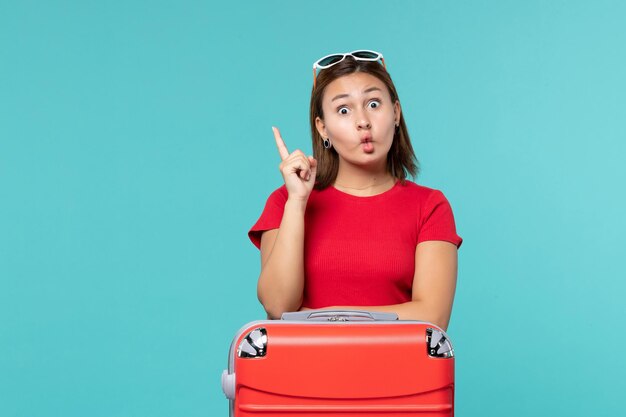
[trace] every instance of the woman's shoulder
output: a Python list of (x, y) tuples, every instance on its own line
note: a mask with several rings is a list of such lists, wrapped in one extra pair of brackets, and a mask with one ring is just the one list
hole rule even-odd
[(417, 207), (427, 212), (441, 205), (449, 205), (449, 201), (442, 191), (438, 189), (418, 184), (407, 180), (399, 188), (403, 191), (399, 192), (401, 203), (408, 206)]
[(283, 185), (273, 190), (269, 195), (267, 199), (268, 201), (281, 202), (285, 203), (288, 197), (288, 192), (285, 185), (283, 183)]
[(288, 196), (288, 192), (286, 186), (284, 184), (272, 191), (271, 195), (273, 195)]
[(430, 197), (439, 196), (439, 195), (443, 196), (443, 194), (440, 190), (422, 185), (416, 183), (412, 181), (406, 180), (404, 182), (399, 183), (401, 190), (407, 195), (421, 199), (427, 199)]

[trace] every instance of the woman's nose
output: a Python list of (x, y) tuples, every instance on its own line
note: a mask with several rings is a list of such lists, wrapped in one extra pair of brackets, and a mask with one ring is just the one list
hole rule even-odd
[(370, 129), (371, 127), (371, 125), (368, 118), (363, 114), (361, 114), (357, 119), (357, 128), (360, 129)]

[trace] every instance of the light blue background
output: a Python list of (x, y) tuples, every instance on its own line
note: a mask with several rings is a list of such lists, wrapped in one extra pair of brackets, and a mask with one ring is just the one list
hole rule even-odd
[(245, 237), (270, 192), (281, 184), (270, 126), (279, 126), (289, 147), (310, 150), (308, 114), (312, 61), (326, 53), (365, 48), (383, 51), (395, 82), (423, 172), (417, 182), (443, 190), (454, 208), (458, 230), (465, 240), (460, 252), (459, 282), (450, 331), (457, 354), (457, 416), (616, 416), (622, 408), (624, 370), (624, 273), (626, 93), (626, 7), (621, 1), (317, 1), (313, 2), (239, 1), (229, 5), (204, 1), (4, 1), (0, 2), (0, 408), (1, 416), (226, 416), (227, 404), (219, 384), (232, 337), (242, 324), (265, 316), (256, 299), (259, 254)]

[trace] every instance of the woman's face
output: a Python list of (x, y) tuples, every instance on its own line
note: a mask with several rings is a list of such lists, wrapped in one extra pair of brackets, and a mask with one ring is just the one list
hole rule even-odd
[(335, 79), (326, 87), (322, 101), (324, 119), (316, 118), (316, 126), (321, 136), (330, 139), (340, 158), (340, 164), (350, 164), (370, 168), (377, 168), (386, 167), (386, 158), (392, 144), (396, 124), (399, 123), (401, 110), (398, 101), (392, 102), (389, 92), (385, 84), (375, 76), (365, 73), (357, 72)]

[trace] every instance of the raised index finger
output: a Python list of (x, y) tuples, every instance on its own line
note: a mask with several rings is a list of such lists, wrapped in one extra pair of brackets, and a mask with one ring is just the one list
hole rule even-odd
[(289, 152), (281, 136), (279, 131), (277, 127), (272, 127), (278, 151), (282, 160), (284, 160), (289, 156)]

